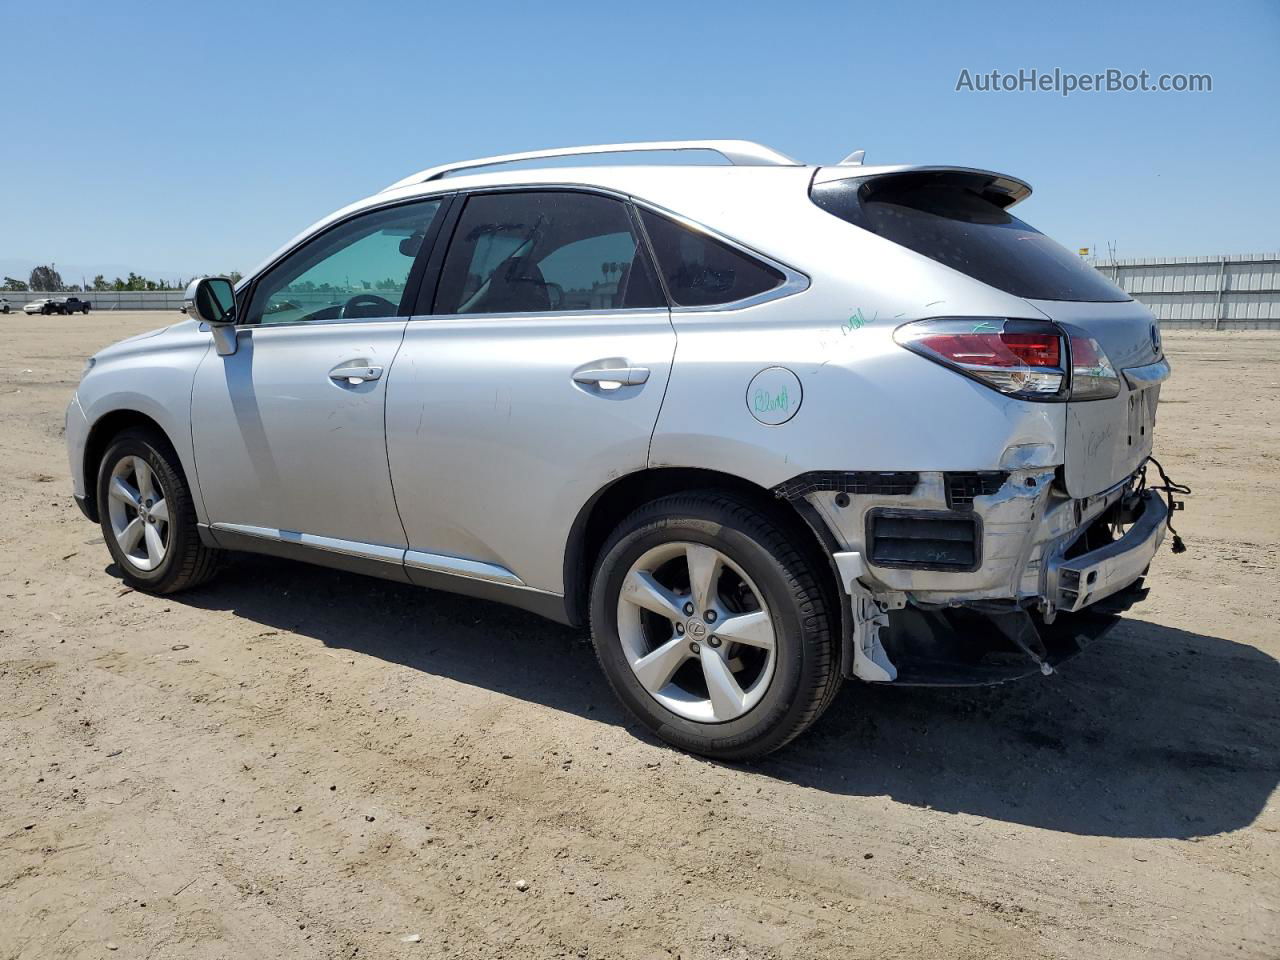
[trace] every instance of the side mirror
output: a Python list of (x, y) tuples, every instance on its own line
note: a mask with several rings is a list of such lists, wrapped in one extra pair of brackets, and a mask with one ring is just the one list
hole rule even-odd
[(209, 325), (213, 334), (218, 354), (226, 356), (236, 352), (235, 307), (234, 290), (230, 280), (223, 277), (205, 277), (191, 282), (184, 294), (183, 312), (198, 321)]

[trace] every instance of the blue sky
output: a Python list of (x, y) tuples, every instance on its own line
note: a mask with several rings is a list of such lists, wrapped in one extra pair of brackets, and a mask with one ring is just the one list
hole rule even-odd
[[(246, 270), (308, 223), (421, 167), (452, 159), (574, 143), (709, 137), (753, 138), (806, 161), (832, 163), (859, 146), (872, 162), (938, 162), (993, 168), (1030, 180), (1037, 193), (1019, 209), (1023, 217), (1070, 247), (1115, 244), (1119, 256), (1192, 255), (1280, 250), (1280, 2), (1253, 0), (1221, 6), (1183, 2), (820, 4), (645, 2), (627, 3), (219, 3), (201, 11), (174, 4), (4, 2), (1, 11), (6, 142), (0, 149), (0, 270), (19, 262), (180, 273)], [(1031, 68), (1087, 73), (1106, 70), (1212, 74), (1213, 93), (956, 93), (959, 73)]]

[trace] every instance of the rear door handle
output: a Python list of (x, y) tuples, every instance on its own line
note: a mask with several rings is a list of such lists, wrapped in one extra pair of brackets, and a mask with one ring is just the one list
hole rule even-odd
[(377, 365), (359, 364), (348, 362), (333, 369), (329, 372), (330, 379), (340, 382), (345, 382), (352, 385), (357, 385), (367, 381), (378, 380), (382, 375), (384, 367)]
[(641, 385), (647, 382), (650, 372), (648, 368), (640, 367), (623, 367), (619, 368), (588, 368), (575, 371), (573, 375), (574, 382), (598, 386), (604, 389), (615, 389), (619, 386)]

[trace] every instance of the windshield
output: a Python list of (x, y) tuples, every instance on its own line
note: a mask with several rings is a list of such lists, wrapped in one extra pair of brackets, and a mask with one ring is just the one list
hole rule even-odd
[(983, 188), (992, 178), (982, 174), (926, 171), (815, 184), (811, 192), (812, 201), (827, 212), (1010, 294), (1030, 299), (1094, 302), (1123, 302), (1132, 298), (1082, 260), (993, 201)]

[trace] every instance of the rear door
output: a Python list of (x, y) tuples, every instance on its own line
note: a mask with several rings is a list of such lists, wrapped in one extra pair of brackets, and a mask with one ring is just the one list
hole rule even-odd
[(411, 318), (388, 384), (386, 430), (392, 480), (408, 544), (406, 563), (411, 577), (429, 585), (444, 573), (559, 593), (563, 590), (563, 550), (579, 509), (609, 481), (644, 467), (676, 347), (668, 310), (627, 204), (616, 197), (571, 190), (523, 190), (472, 194), (454, 205), (456, 220), (433, 298), (425, 283), (423, 305)]

